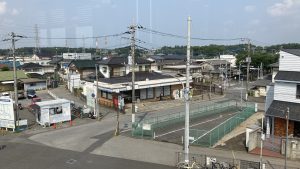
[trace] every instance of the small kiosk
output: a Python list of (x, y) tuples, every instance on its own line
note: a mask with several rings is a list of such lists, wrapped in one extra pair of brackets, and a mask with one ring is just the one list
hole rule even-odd
[(57, 100), (53, 100), (47, 101), (37, 102), (35, 106), (34, 107), (34, 111), (36, 118), (37, 123), (44, 126), (50, 126), (51, 124), (55, 124), (60, 122), (71, 121), (71, 114), (70, 101), (65, 99), (55, 99)]

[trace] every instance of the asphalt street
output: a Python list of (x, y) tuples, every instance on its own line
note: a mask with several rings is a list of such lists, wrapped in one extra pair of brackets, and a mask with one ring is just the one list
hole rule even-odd
[(173, 167), (144, 162), (123, 159), (92, 154), (84, 152), (78, 152), (72, 151), (53, 148), (37, 144), (28, 144), (20, 143), (2, 142), (0, 140), (0, 168), (3, 169), (97, 169), (122, 169), (126, 168), (131, 169), (171, 169), (176, 167)]
[[(192, 133), (197, 133), (198, 138), (199, 137), (203, 136), (207, 132), (214, 128), (220, 124), (233, 116), (237, 113), (238, 109), (229, 109), (231, 110), (227, 110), (220, 113), (213, 113), (209, 115), (202, 117), (190, 119), (190, 127), (191, 131), (190, 132), (190, 136), (191, 136), (195, 135)], [(154, 129), (155, 135), (155, 139), (161, 141), (174, 143), (178, 144), (182, 144), (182, 138), (184, 135), (184, 121), (181, 122), (162, 127), (156, 128)]]

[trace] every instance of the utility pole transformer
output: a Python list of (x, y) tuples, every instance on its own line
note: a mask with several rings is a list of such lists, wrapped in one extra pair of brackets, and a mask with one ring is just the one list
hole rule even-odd
[[(135, 121), (135, 112), (136, 114), (135, 105), (135, 101), (136, 103), (135, 96), (135, 37), (136, 29), (136, 25), (132, 25), (128, 28), (130, 29), (131, 39), (131, 67), (132, 71), (131, 69), (132, 75), (132, 123), (136, 122)], [(129, 62), (128, 64), (130, 64)]]
[(190, 98), (189, 93), (190, 83), (189, 79), (190, 75), (190, 51), (191, 29), (191, 19), (189, 15), (188, 20), (188, 27), (187, 44), (187, 52), (186, 69), (186, 82), (185, 99), (185, 137), (184, 146), (185, 162), (188, 166), (189, 164), (189, 100)]

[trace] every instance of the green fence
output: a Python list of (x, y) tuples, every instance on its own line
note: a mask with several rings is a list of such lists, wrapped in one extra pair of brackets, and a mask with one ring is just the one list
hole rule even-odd
[(191, 142), (193, 143), (191, 144), (198, 145), (208, 147), (210, 147), (217, 143), (221, 138), (230, 132), (234, 129), (240, 124), (248, 118), (255, 113), (255, 105), (249, 105), (241, 111), (239, 113), (220, 124), (211, 130), (209, 131), (204, 131), (206, 132), (202, 131), (204, 130), (194, 131), (190, 133), (190, 137), (194, 137), (195, 140)]
[[(157, 128), (161, 128), (165, 126), (172, 125), (177, 123), (184, 122), (185, 116), (185, 112), (178, 112), (180, 113), (175, 113), (164, 115), (148, 118), (145, 119), (139, 122), (133, 123), (132, 126), (132, 135), (138, 137), (146, 137), (153, 138), (154, 134), (154, 130)], [(196, 118), (203, 117), (210, 115), (216, 114), (227, 111), (236, 111), (236, 109), (241, 107), (237, 105), (237, 102), (233, 101), (225, 101), (227, 102), (218, 103), (214, 103), (210, 105), (198, 107), (197, 109), (190, 111), (190, 118), (191, 120)]]

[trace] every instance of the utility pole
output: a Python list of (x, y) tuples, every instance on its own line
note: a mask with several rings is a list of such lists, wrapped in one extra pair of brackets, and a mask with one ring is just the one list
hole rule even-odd
[[(130, 29), (131, 39), (131, 60), (132, 76), (132, 123), (136, 122), (135, 121), (135, 101), (136, 103), (135, 96), (135, 37), (136, 29), (136, 25), (132, 25), (128, 28)], [(130, 64), (129, 62), (128, 64)]]
[(188, 27), (187, 44), (187, 52), (186, 69), (186, 82), (185, 99), (185, 133), (184, 150), (185, 158), (185, 162), (189, 167), (189, 91), (190, 83), (189, 79), (190, 75), (190, 50), (191, 28), (191, 18), (189, 15), (188, 20)]
[(96, 94), (95, 98), (96, 102), (95, 103), (95, 109), (96, 117), (99, 121), (99, 114), (98, 99), (98, 64), (95, 64), (95, 68), (96, 74), (95, 72), (96, 78), (96, 91), (95, 96)]
[(288, 130), (289, 126), (288, 128), (289, 122), (289, 107), (287, 107), (286, 116), (286, 135), (285, 150), (285, 167), (283, 168), (287, 169), (287, 149), (288, 145), (287, 147), (288, 143)]
[(248, 89), (249, 85), (248, 87), (249, 83), (249, 71), (250, 67), (251, 59), (250, 55), (251, 49), (250, 39), (249, 38), (245, 39), (247, 40), (248, 46), (248, 55), (246, 59), (247, 65), (247, 75), (246, 90), (246, 97), (245, 99), (247, 102), (248, 98)]
[(11, 32), (10, 37), (9, 39), (5, 39), (2, 41), (11, 41), (12, 43), (12, 47), (13, 63), (14, 80), (14, 102), (15, 100), (14, 107), (14, 111), (15, 109), (14, 115), (15, 127), (16, 129), (19, 125), (19, 120), (18, 103), (18, 91), (17, 87), (18, 87), (17, 77), (16, 66), (15, 49), (15, 42), (18, 40), (15, 38), (24, 38), (23, 36), (17, 35), (13, 32)]

